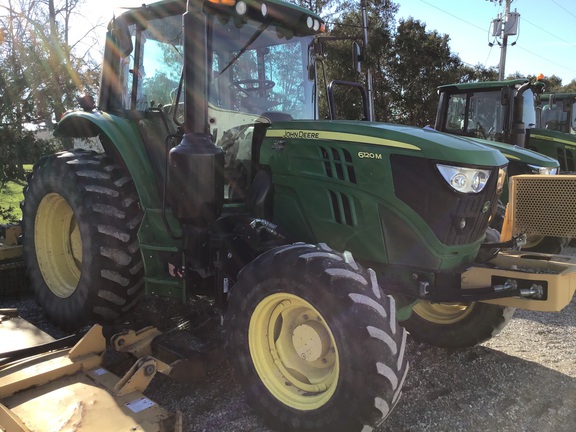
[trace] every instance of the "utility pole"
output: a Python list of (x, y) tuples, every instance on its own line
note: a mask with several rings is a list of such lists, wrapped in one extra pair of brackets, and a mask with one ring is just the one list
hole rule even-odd
[[(504, 77), (506, 57), (508, 39), (508, 35), (505, 30), (503, 31), (501, 52), (499, 68), (499, 79), (500, 81), (504, 80)], [(506, 0), (505, 13), (506, 21), (504, 21), (504, 29), (505, 29), (508, 18), (510, 11), (510, 0)]]
[[(499, 74), (498, 76), (499, 80), (504, 80), (505, 67), (508, 41), (508, 36), (517, 35), (520, 15), (516, 10), (514, 12), (510, 12), (510, 7), (512, 0), (505, 0), (505, 11), (503, 15), (499, 14), (497, 18), (492, 21), (492, 36), (497, 39), (501, 38), (501, 42), (497, 40), (498, 45), (501, 47), (501, 51), (499, 67)], [(514, 41), (511, 46), (515, 45), (517, 41)], [(489, 46), (493, 46), (493, 43), (489, 43)], [(502, 4), (502, 0), (500, 0), (500, 4)]]
[[(369, 66), (366, 73), (366, 79), (368, 98), (368, 109), (369, 119), (367, 120), (374, 121), (374, 96), (373, 91), (372, 72)], [(361, 7), (363, 26), (363, 43), (365, 61), (368, 53), (368, 29), (367, 6), (367, 0), (361, 0)]]

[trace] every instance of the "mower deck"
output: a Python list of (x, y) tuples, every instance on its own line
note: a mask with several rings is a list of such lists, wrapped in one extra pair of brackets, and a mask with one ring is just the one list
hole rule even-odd
[[(142, 394), (144, 389), (156, 372), (155, 360), (151, 358), (141, 359), (122, 379), (102, 367), (102, 355), (107, 346), (100, 326), (94, 326), (73, 348), (53, 351), (9, 363), (0, 367), (0, 430), (14, 432), (69, 430), (80, 431), (97, 431), (116, 430), (162, 432), (181, 430), (176, 417)], [(5, 341), (4, 336), (12, 333), (11, 340), (15, 343), (7, 349), (18, 349), (54, 340), (19, 317), (0, 322), (0, 338)]]

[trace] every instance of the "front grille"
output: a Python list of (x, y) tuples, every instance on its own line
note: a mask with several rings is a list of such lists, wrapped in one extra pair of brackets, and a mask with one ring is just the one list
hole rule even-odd
[(576, 175), (522, 175), (510, 178), (510, 199), (509, 204), (512, 215), (512, 234), (516, 235), (522, 233), (558, 237), (576, 237), (576, 191)]
[(514, 160), (509, 160), (507, 171), (507, 175), (510, 177), (517, 175), (526, 174), (530, 174), (532, 173), (530, 168), (527, 163)]
[[(478, 194), (464, 194), (454, 191), (442, 177), (435, 166), (435, 161), (418, 157), (399, 155), (392, 155), (391, 160), (395, 192), (396, 196), (416, 212), (430, 227), (438, 239), (444, 244), (450, 246), (462, 245), (475, 242), (485, 235), (490, 216), (495, 211), (497, 204), (496, 188), (497, 174), (494, 168), (486, 186), (483, 191)], [(461, 229), (459, 224), (462, 219), (466, 220), (466, 227)]]

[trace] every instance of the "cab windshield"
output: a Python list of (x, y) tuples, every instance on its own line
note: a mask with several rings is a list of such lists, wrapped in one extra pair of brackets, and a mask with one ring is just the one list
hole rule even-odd
[(295, 119), (314, 119), (313, 84), (307, 77), (308, 48), (312, 37), (295, 37), (292, 31), (274, 24), (263, 23), (246, 18), (213, 15), (211, 19), (208, 53), (211, 69), (208, 91), (210, 110), (227, 111), (256, 115), (272, 112), (288, 114)]
[[(508, 120), (507, 106), (502, 105), (501, 91), (491, 91), (459, 93), (450, 95), (446, 124), (446, 131), (452, 133), (503, 142), (504, 128)], [(534, 104), (534, 93), (528, 88), (523, 94), (523, 122), (527, 130), (536, 127), (536, 118)]]
[[(566, 133), (576, 134), (576, 118), (570, 119), (569, 117), (572, 112), (572, 117), (576, 116), (576, 104), (562, 99), (556, 99), (551, 106), (549, 103), (541, 104), (540, 109), (540, 114), (538, 120), (538, 126), (541, 128)], [(571, 109), (564, 109), (564, 103), (573, 103)]]

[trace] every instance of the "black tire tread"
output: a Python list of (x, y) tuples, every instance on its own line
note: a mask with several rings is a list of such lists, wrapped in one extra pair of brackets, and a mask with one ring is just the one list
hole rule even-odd
[(440, 324), (431, 322), (413, 312), (408, 320), (401, 323), (416, 341), (443, 348), (452, 349), (469, 348), (486, 341), (497, 335), (508, 323), (512, 318), (515, 308), (508, 307), (485, 303), (475, 302), (473, 306), (473, 310), (460, 321), (449, 324)]
[[(227, 334), (227, 349), (236, 371), (236, 378), (245, 389), (249, 403), (273, 426), (283, 430), (295, 430), (366, 431), (382, 423), (398, 402), (408, 369), (408, 361), (405, 355), (406, 331), (396, 323), (394, 299), (382, 293), (373, 270), (360, 267), (349, 253), (338, 253), (324, 244), (316, 245), (298, 243), (271, 250), (257, 258), (243, 269), (229, 297), (229, 309), (225, 319)], [(310, 302), (323, 314), (340, 343), (341, 373), (339, 389), (330, 401), (313, 412), (299, 412), (283, 405), (268, 392), (255, 371), (248, 348), (247, 335), (250, 313), (260, 300), (274, 292), (286, 291), (286, 287), (292, 288), (291, 293), (298, 295)]]
[[(43, 308), (48, 317), (64, 328), (77, 328), (94, 321), (107, 322), (119, 317), (135, 304), (142, 291), (143, 265), (137, 238), (137, 232), (143, 215), (138, 202), (136, 190), (129, 176), (106, 155), (78, 149), (44, 157), (35, 165), (24, 191), (23, 211), (24, 253), (28, 266), (29, 277), (38, 302)], [(54, 295), (47, 286), (38, 267), (34, 243), (35, 217), (37, 209), (43, 197), (50, 192), (58, 193), (67, 200), (73, 211), (82, 236), (83, 248), (83, 259), (80, 280), (75, 292), (67, 299), (61, 299)]]

